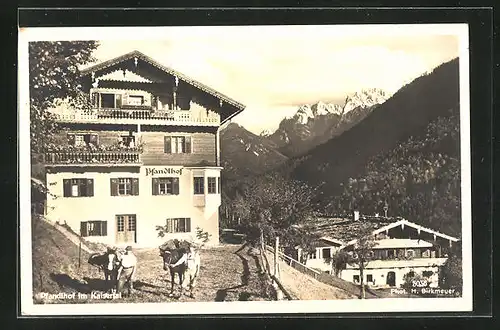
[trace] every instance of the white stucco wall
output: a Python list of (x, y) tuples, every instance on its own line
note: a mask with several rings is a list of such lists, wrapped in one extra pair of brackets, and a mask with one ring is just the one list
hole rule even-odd
[[(430, 284), (429, 287), (437, 287), (439, 283), (439, 266), (434, 266), (430, 267), (425, 267), (403, 268), (389, 268), (367, 269), (364, 270), (364, 283), (376, 287), (383, 287), (387, 286), (387, 277), (389, 272), (395, 272), (395, 287), (401, 287), (404, 283), (404, 276), (412, 270), (418, 275), (422, 276), (422, 272), (427, 271), (432, 271), (433, 275), (427, 278)], [(346, 269), (341, 272), (340, 277), (342, 279), (350, 282), (354, 282), (353, 277), (360, 274), (358, 269)], [(372, 275), (374, 283), (368, 283), (367, 279), (368, 275)]]
[[(137, 222), (136, 236), (137, 242), (131, 245), (146, 247), (153, 247), (157, 246), (169, 238), (182, 238), (195, 237), (197, 226), (211, 234), (209, 245), (217, 245), (219, 240), (218, 208), (221, 202), (220, 193), (214, 194), (207, 194), (207, 177), (220, 177), (220, 168), (199, 168), (193, 169), (183, 168), (181, 174), (156, 175), (152, 177), (179, 176), (179, 195), (166, 195), (152, 196), (152, 188), (151, 175), (146, 176), (146, 168), (165, 168), (156, 166), (142, 166), (139, 173), (127, 172), (114, 172), (108, 173), (95, 171), (82, 173), (62, 172), (47, 174), (47, 184), (54, 197), (49, 194), (47, 198), (47, 219), (68, 224), (76, 233), (80, 232), (80, 221), (99, 220), (107, 221), (107, 236), (93, 236), (86, 239), (111, 244), (116, 244), (116, 214), (136, 214)], [(63, 179), (72, 179), (79, 178), (94, 179), (94, 197), (63, 197)], [(139, 196), (111, 196), (110, 179), (122, 177), (139, 178)], [(164, 226), (167, 218), (191, 218), (191, 232), (170, 234), (165, 238), (159, 238), (155, 229), (157, 225)], [(205, 195), (193, 196), (193, 175), (205, 175)], [(195, 206), (195, 199), (201, 202), (199, 206)], [(167, 166), (176, 169), (182, 167), (176, 166)]]

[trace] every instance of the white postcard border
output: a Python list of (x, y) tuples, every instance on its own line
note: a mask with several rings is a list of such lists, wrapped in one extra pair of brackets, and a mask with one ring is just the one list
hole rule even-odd
[[(184, 315), (205, 314), (306, 313), (413, 312), (445, 312), (472, 311), (472, 229), (471, 196), (469, 72), (468, 24), (437, 24), (385, 25), (338, 25), (332, 30), (327, 31), (326, 26), (273, 26), (273, 32), (287, 34), (292, 29), (308, 29), (317, 33), (327, 33), (332, 36), (349, 34), (356, 35), (416, 35), (429, 34), (438, 35), (451, 34), (459, 37), (460, 97), (461, 170), (463, 285), (462, 298), (404, 298), (365, 300), (295, 301), (251, 302), (125, 303), (67, 304), (56, 304), (38, 305), (33, 303), (32, 266), (30, 187), (30, 139), (28, 42), (34, 41), (128, 39), (126, 40), (159, 39), (167, 32), (173, 34), (179, 29), (191, 29), (200, 33), (214, 33), (227, 32), (228, 27), (99, 27), (73, 28), (19, 28), (18, 76), (19, 82), (18, 107), (19, 183), (20, 215), (19, 220), (20, 240), (20, 294), (21, 316), (52, 315), (62, 316), (79, 315), (159, 315), (180, 314)], [(252, 25), (252, 29), (264, 29), (269, 27)], [(243, 27), (230, 27), (235, 31)]]

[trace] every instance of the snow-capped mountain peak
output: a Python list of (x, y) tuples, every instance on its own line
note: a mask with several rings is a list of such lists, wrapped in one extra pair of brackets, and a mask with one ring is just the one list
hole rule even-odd
[(384, 91), (380, 89), (374, 88), (364, 89), (351, 95), (347, 98), (347, 102), (345, 106), (344, 114), (356, 108), (361, 107), (371, 107), (375, 105), (384, 103), (390, 96)]

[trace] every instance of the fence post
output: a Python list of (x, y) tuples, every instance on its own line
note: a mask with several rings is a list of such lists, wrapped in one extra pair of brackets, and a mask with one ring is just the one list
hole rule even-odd
[(275, 241), (274, 258), (274, 275), (277, 279), (278, 275), (278, 261), (279, 241), (279, 237), (276, 237)]
[(80, 240), (79, 246), (78, 257), (78, 267), (80, 270), (81, 264), (81, 248), (82, 244)]

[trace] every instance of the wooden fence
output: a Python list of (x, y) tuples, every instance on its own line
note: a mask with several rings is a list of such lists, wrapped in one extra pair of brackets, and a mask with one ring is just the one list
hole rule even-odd
[[(360, 293), (360, 286), (350, 282), (341, 279), (335, 276), (315, 270), (286, 255), (282, 252), (278, 252), (279, 258), (290, 266), (302, 273), (307, 275), (325, 284), (336, 287), (347, 292), (348, 293), (359, 297)], [(366, 295), (367, 298), (373, 298), (378, 296), (372, 292), (368, 291), (367, 290)], [(275, 253), (275, 249), (273, 247), (266, 245), (265, 249), (271, 253)]]
[[(290, 257), (279, 251), (278, 254), (279, 258), (290, 266), (299, 271), (316, 279), (318, 279), (321, 273), (318, 271), (310, 268), (296, 260)], [(267, 245), (266, 246), (266, 250), (267, 250), (272, 253), (275, 253), (274, 248)]]
[[(269, 276), (272, 282), (272, 284), (276, 292), (276, 300), (283, 300), (283, 296), (288, 300), (296, 300), (297, 298), (292, 295), (284, 286), (281, 282), (280, 277), (280, 266), (275, 253), (275, 259), (273, 263), (273, 267), (272, 268), (266, 253), (266, 245), (262, 244), (260, 248), (260, 253), (263, 266), (264, 269)], [(277, 238), (276, 243), (277, 247), (279, 243)]]

